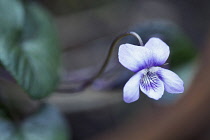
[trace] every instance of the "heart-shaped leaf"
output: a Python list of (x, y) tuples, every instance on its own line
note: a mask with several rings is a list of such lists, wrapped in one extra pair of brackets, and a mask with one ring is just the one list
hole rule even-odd
[(65, 122), (62, 117), (60, 113), (53, 107), (48, 105), (45, 105), (39, 112), (26, 120), (23, 124), (21, 129), (22, 129), (24, 139), (27, 140), (67, 140), (68, 138), (66, 126)]
[(24, 21), (24, 9), (22, 3), (18, 0), (1, 0), (0, 3), (0, 37), (2, 37), (9, 32), (14, 32), (21, 29), (23, 27)]
[[(57, 37), (51, 20), (46, 12), (36, 4), (25, 4), (23, 7), (18, 0), (4, 0), (0, 2), (0, 31), (5, 31), (0, 33), (0, 59), (5, 68), (8, 70), (17, 81), (26, 91), (32, 98), (39, 99), (44, 97), (50, 94), (55, 88), (58, 81), (58, 71), (59, 65), (60, 51), (58, 45)], [(14, 12), (13, 9), (17, 9)], [(7, 25), (5, 24), (10, 23)]]
[(59, 111), (55, 108), (51, 106), (47, 105), (44, 105), (39, 111), (27, 119), (17, 126), (16, 126), (10, 121), (4, 118), (0, 118), (0, 140), (69, 140), (69, 135), (67, 129), (66, 123)]

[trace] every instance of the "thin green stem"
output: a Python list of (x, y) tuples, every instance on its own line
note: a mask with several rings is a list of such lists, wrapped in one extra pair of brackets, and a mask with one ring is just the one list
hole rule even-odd
[(111, 56), (114, 50), (114, 48), (119, 41), (123, 38), (127, 36), (131, 35), (137, 38), (139, 42), (140, 46), (143, 46), (143, 42), (139, 35), (137, 33), (133, 32), (130, 32), (122, 34), (115, 38), (115, 39), (112, 43), (110, 47), (106, 58), (103, 64), (98, 72), (99, 73), (97, 73), (91, 78), (85, 82), (80, 86), (74, 89), (60, 89), (57, 91), (64, 92), (75, 92), (80, 91), (84, 89), (93, 83), (105, 70), (111, 58)]
[(111, 58), (111, 56), (114, 50), (114, 48), (119, 41), (123, 38), (127, 36), (131, 35), (137, 38), (140, 44), (140, 46), (143, 46), (143, 42), (139, 35), (137, 33), (133, 32), (127, 32), (129, 33), (125, 33), (123, 34), (118, 36), (112, 43), (109, 49), (108, 54), (101, 68), (97, 74), (92, 78), (92, 82), (93, 81), (99, 77), (105, 70), (105, 69), (109, 62)]

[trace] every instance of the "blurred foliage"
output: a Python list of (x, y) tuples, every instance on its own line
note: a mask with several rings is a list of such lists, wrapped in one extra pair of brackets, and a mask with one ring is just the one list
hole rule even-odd
[[(176, 24), (169, 21), (163, 20), (150, 20), (152, 21), (148, 21), (133, 28), (132, 27), (132, 31), (134, 31), (138, 33), (142, 38), (145, 44), (147, 40), (152, 37), (158, 37), (160, 38), (169, 45), (170, 49), (169, 63), (172, 68), (179, 66), (188, 62), (194, 58), (195, 58), (196, 54), (196, 50), (194, 46), (193, 47), (193, 43), (189, 38)], [(135, 44), (139, 44), (133, 38), (128, 42), (135, 42)]]
[(0, 118), (0, 140), (69, 140), (69, 135), (67, 130), (66, 123), (63, 118), (59, 111), (55, 108), (51, 106), (47, 105), (43, 105), (41, 109), (34, 114), (33, 115), (29, 117), (20, 124), (16, 124), (9, 120), (3, 117)]
[(50, 18), (48, 14), (42, 8), (37, 5), (33, 3), (24, 3), (19, 0), (1, 0), (0, 3), (0, 59), (3, 65), (12, 75), (17, 81), (27, 92), (30, 96), (37, 99), (42, 98), (50, 94), (55, 88), (58, 81), (58, 71), (59, 65), (60, 51), (58, 47), (58, 42), (54, 27)]

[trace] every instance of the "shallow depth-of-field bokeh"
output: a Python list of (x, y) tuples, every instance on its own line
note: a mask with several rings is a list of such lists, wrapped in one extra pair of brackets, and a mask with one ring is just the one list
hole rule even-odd
[[(0, 140), (206, 140), (210, 139), (210, 113), (209, 108), (210, 100), (210, 54), (210, 26), (210, 2), (206, 0), (195, 1), (191, 0), (180, 1), (172, 0), (100, 0), (96, 1), (74, 0), (0, 0), (0, 127)], [(138, 101), (128, 104), (123, 101), (123, 86), (135, 74), (121, 65), (118, 59), (118, 50), (120, 45), (127, 43), (139, 45), (138, 40), (132, 36), (126, 36), (115, 45), (111, 58), (105, 70), (101, 74), (94, 78), (104, 63), (113, 40), (120, 35), (131, 31), (136, 32), (142, 39), (144, 44), (152, 37), (161, 38), (170, 48), (170, 55), (164, 67), (177, 73), (184, 82), (185, 92), (180, 94), (170, 94), (166, 92), (160, 100), (154, 100), (141, 93)]]

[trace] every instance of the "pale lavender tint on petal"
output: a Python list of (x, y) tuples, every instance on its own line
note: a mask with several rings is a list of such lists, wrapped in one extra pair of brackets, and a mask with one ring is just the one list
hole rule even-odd
[(139, 94), (139, 87), (140, 79), (142, 75), (142, 74), (143, 73), (139, 72), (137, 73), (129, 79), (129, 80), (125, 85), (123, 91), (123, 98), (126, 103), (130, 103), (135, 101), (138, 100), (140, 95)]
[(157, 73), (149, 73), (151, 74), (143, 75), (143, 76), (141, 80), (140, 81), (140, 87), (141, 91), (147, 95), (149, 97), (153, 99), (157, 100), (161, 98), (164, 92), (164, 85), (162, 81), (160, 80), (156, 74)]
[(167, 69), (161, 68), (159, 68), (159, 70), (157, 72), (158, 75), (163, 82), (165, 87), (165, 90), (170, 93), (183, 93), (184, 91), (184, 83), (180, 77), (178, 75), (171, 71)]
[(140, 46), (138, 46), (130, 44), (122, 44), (119, 48), (118, 57), (119, 55), (119, 62), (125, 67), (131, 70), (132, 71), (136, 72), (145, 68), (151, 65), (152, 56), (150, 50), (144, 47)]
[(145, 47), (149, 49), (152, 52), (153, 58), (154, 63), (153, 66), (159, 66), (165, 63), (168, 58), (170, 53), (169, 46), (161, 40), (158, 38), (152, 37), (154, 38), (150, 38), (148, 42), (145, 45)]

